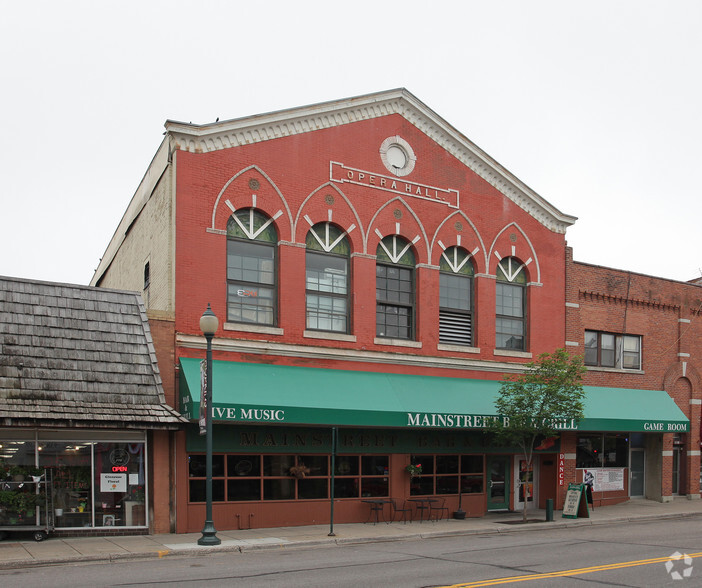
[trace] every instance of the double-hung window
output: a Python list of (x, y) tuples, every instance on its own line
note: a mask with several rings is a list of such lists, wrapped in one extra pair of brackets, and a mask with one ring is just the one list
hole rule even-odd
[(517, 350), (522, 351), (526, 350), (526, 334), (527, 330), (526, 315), (526, 287), (527, 279), (525, 267), (514, 257), (503, 258), (498, 264), (497, 269), (496, 298), (496, 347), (500, 349)]
[(277, 319), (276, 272), (276, 255), (277, 233), (272, 219), (254, 208), (236, 210), (228, 221), (227, 230), (227, 316), (228, 321), (274, 326)]
[(412, 340), (414, 336), (414, 308), (415, 304), (414, 287), (414, 274), (415, 258), (409, 241), (396, 235), (384, 237), (377, 247), (376, 277), (376, 335), (381, 337)]
[(471, 346), (473, 341), (473, 279), (474, 269), (470, 259), (470, 253), (461, 247), (451, 247), (442, 252), (440, 260), (440, 280), (439, 339), (441, 343), (467, 346)]
[(641, 337), (637, 335), (624, 335), (605, 332), (585, 330), (585, 365), (591, 366), (641, 370)]
[(306, 328), (312, 330), (349, 333), (349, 243), (343, 231), (330, 223), (326, 222), (314, 225), (307, 234), (306, 241)]

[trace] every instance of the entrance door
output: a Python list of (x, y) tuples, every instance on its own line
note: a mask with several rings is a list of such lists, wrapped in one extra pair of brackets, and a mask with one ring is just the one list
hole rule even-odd
[(681, 457), (682, 451), (680, 447), (674, 447), (673, 452), (672, 491), (673, 494), (680, 494), (680, 475)]
[(510, 458), (507, 456), (489, 456), (487, 462), (487, 507), (488, 511), (495, 510), (509, 510), (509, 493), (510, 483), (509, 464)]
[(533, 461), (531, 467), (527, 468), (527, 462), (523, 459), (515, 458), (514, 476), (515, 482), (515, 486), (514, 490), (515, 494), (515, 510), (522, 510), (524, 506), (524, 500), (526, 495), (527, 503), (527, 509), (533, 509), (536, 503), (534, 495), (535, 488), (534, 483), (535, 476), (536, 460)]
[(644, 469), (645, 459), (645, 453), (644, 449), (631, 449), (630, 470), (630, 480), (629, 489), (631, 497), (640, 497), (644, 496), (645, 490), (645, 473)]

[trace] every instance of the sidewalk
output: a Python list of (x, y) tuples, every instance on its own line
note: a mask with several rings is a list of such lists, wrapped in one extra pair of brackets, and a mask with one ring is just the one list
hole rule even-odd
[[(334, 524), (334, 537), (329, 537), (330, 525), (257, 529), (238, 531), (218, 531), (217, 535), (223, 543), (215, 547), (203, 547), (196, 545), (201, 533), (95, 537), (49, 538), (42, 542), (34, 542), (30, 536), (11, 536), (0, 543), (0, 569), (4, 569), (69, 562), (108, 561), (123, 559), (168, 557), (201, 553), (228, 552), (244, 552), (263, 549), (278, 549), (431, 538), (458, 535), (504, 533), (641, 520), (702, 516), (702, 501), (678, 497), (668, 504), (639, 499), (612, 506), (598, 508), (590, 512), (590, 518), (563, 519), (560, 511), (554, 512), (554, 522), (521, 525), (508, 523), (522, 520), (522, 513), (493, 513), (481, 518), (432, 522), (361, 524)], [(545, 511), (529, 512), (529, 519), (545, 521)]]

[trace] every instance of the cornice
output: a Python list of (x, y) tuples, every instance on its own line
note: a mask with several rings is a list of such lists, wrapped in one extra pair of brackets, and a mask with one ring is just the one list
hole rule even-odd
[(576, 217), (562, 213), (532, 190), (404, 88), (367, 95), (202, 125), (197, 125), (169, 120), (164, 124), (174, 149), (197, 153), (203, 153), (236, 147), (335, 127), (394, 114), (400, 115), (512, 201), (552, 231), (563, 234), (576, 221)]
[[(212, 350), (242, 354), (267, 355), (282, 357), (294, 357), (309, 360), (328, 360), (355, 363), (390, 364), (403, 366), (497, 373), (522, 373), (526, 370), (523, 364), (494, 361), (477, 360), (464, 357), (437, 357), (385, 352), (363, 351), (341, 348), (320, 347), (308, 345), (296, 345), (267, 341), (221, 338), (215, 337), (212, 341)], [(176, 336), (176, 345), (183, 348), (206, 350), (206, 339), (202, 336), (179, 333)]]
[(654, 309), (672, 311), (680, 311), (681, 305), (667, 303), (656, 300), (648, 300), (633, 298), (625, 296), (610, 294), (602, 292), (590, 290), (580, 289), (578, 292), (579, 299), (614, 304), (622, 304), (636, 306), (642, 306), (649, 307)]

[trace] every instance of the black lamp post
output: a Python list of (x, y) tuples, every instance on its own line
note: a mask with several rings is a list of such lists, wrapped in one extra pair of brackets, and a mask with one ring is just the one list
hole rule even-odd
[(210, 546), (219, 545), (222, 541), (217, 537), (212, 515), (212, 388), (212, 339), (218, 327), (218, 319), (211, 309), (209, 304), (200, 321), (200, 327), (207, 341), (206, 364), (206, 393), (205, 397), (206, 411), (205, 415), (206, 429), (206, 518), (202, 532), (202, 536), (197, 541), (198, 545)]

